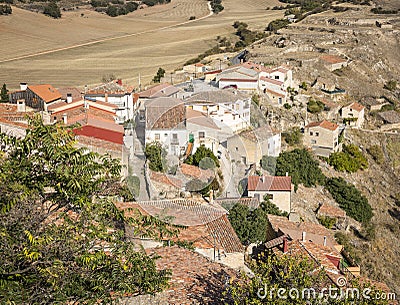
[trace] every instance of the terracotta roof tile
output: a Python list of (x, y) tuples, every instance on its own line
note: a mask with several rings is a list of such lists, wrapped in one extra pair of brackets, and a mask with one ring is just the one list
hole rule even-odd
[(354, 102), (349, 105), (345, 106), (345, 108), (348, 108), (353, 109), (359, 112), (360, 111), (364, 109), (364, 108), (365, 107), (360, 104), (356, 102)]
[(262, 76), (264, 77), (260, 77), (260, 80), (273, 84), (281, 86), (284, 83), (278, 80), (273, 79), (266, 77)]
[(332, 131), (336, 130), (336, 129), (340, 126), (335, 123), (327, 121), (328, 120), (322, 120), (324, 121), (317, 122), (313, 122), (307, 125), (305, 128), (309, 128), (318, 126)]
[(28, 86), (29, 90), (30, 90), (40, 97), (47, 103), (49, 103), (56, 100), (61, 99), (62, 96), (60, 92), (51, 85), (49, 84), (43, 84), (39, 85), (34, 85)]
[(291, 191), (292, 187), (291, 186), (291, 177), (289, 176), (249, 176), (248, 179), (248, 191)]
[(347, 62), (347, 60), (339, 56), (333, 55), (324, 55), (320, 57), (321, 59), (322, 60), (330, 64), (341, 63)]
[(214, 172), (210, 169), (206, 170), (204, 170), (196, 166), (187, 164), (186, 163), (182, 163), (180, 167), (180, 170), (184, 175), (192, 177), (203, 180), (207, 180), (214, 176)]

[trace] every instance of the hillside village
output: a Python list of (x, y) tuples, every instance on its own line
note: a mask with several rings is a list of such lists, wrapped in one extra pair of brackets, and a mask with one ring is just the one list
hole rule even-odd
[[(400, 273), (394, 268), (400, 254), (399, 236), (400, 206), (400, 146), (399, 68), (388, 69), (399, 60), (377, 60), (371, 51), (370, 60), (360, 58), (362, 50), (375, 47), (364, 41), (367, 31), (398, 47), (399, 19), (353, 19), (351, 9), (333, 18), (317, 14), (265, 38), (246, 48), (242, 58), (228, 54), (217, 54), (160, 77), (149, 86), (136, 86), (121, 79), (113, 79), (95, 86), (55, 88), (52, 84), (31, 84), (22, 79), (18, 90), (2, 93), (0, 107), (0, 133), (8, 138), (23, 139), (30, 136), (33, 120), (39, 120), (43, 126), (62, 126), (70, 128), (75, 145), (87, 153), (108, 154), (122, 165), (119, 181), (128, 189), (125, 193), (110, 197), (117, 210), (126, 216), (155, 219), (159, 225), (176, 228), (175, 234), (148, 234), (128, 222), (123, 223), (123, 240), (148, 255), (159, 255), (154, 264), (158, 270), (171, 269), (169, 288), (152, 293), (124, 294), (120, 304), (234, 304), (231, 286), (257, 278), (257, 267), (269, 259), (297, 259), (302, 256), (311, 266), (310, 273), (323, 277), (320, 288), (351, 288), (354, 282), (369, 285), (391, 297), (400, 293)], [(111, 253), (114, 244), (107, 241), (95, 247)], [(10, 154), (10, 142), (1, 139), (2, 155)], [(55, 193), (58, 186), (54, 184), (46, 193)], [(77, 219), (79, 212), (72, 210), (70, 216)], [(390, 299), (388, 304), (398, 304)]]

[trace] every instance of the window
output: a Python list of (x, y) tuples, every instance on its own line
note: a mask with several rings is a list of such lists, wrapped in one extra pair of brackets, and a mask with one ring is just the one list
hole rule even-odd
[(217, 106), (217, 110), (220, 110), (220, 106), (218, 104)]
[(311, 130), (310, 132), (310, 136), (313, 136), (313, 132)]
[(316, 144), (316, 140), (311, 140), (311, 144)]
[(193, 109), (193, 106), (191, 104), (189, 107), (188, 105), (188, 109)]
[(157, 133), (155, 135), (155, 140), (158, 141), (160, 140), (160, 135), (161, 134)]
[(276, 80), (279, 80), (279, 76), (277, 74), (275, 77)]
[(164, 137), (167, 137), (169, 135), (166, 133), (165, 132)]
[(235, 147), (235, 150), (238, 151), (238, 147)]
[(204, 139), (205, 137), (205, 132), (199, 132), (199, 137), (200, 139)]
[(319, 136), (319, 132), (316, 132), (316, 136), (318, 137)]
[(264, 196), (267, 197), (268, 200), (273, 200), (273, 194), (268, 194), (268, 193)]
[(175, 132), (172, 136), (173, 139), (176, 140), (178, 139), (178, 136)]
[(203, 111), (207, 111), (207, 106), (202, 106)]

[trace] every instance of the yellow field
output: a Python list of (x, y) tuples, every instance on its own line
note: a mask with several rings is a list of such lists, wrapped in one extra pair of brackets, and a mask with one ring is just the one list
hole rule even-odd
[[(173, 0), (168, 4), (139, 10), (126, 16), (112, 18), (94, 11), (84, 10), (65, 12), (60, 20), (55, 20), (40, 14), (30, 12), (13, 7), (13, 14), (9, 16), (0, 16), (0, 37), (2, 44), (0, 51), (0, 83), (7, 83), (9, 88), (16, 88), (21, 81), (32, 83), (50, 83), (56, 86), (81, 86), (99, 83), (103, 75), (114, 74), (137, 86), (139, 72), (143, 81), (149, 81), (160, 66), (169, 72), (181, 66), (186, 61), (205, 51), (213, 45), (215, 37), (228, 35), (233, 32), (232, 23), (236, 20), (247, 22), (252, 29), (262, 29), (272, 20), (282, 16), (282, 12), (265, 9), (278, 4), (278, 0), (223, 0), (225, 10), (220, 14), (206, 17), (209, 13), (206, 0)], [(189, 16), (196, 16), (197, 20), (188, 22)]]

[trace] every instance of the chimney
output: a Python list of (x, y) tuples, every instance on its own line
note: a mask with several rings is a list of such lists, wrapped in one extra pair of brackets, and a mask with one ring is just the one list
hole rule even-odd
[(27, 87), (28, 87), (27, 83), (20, 83), (20, 90), (22, 91), (26, 91)]
[(71, 103), (72, 101), (72, 94), (71, 93), (67, 93), (66, 101), (67, 103)]
[(283, 239), (283, 253), (286, 253), (288, 250), (288, 241), (286, 236), (284, 236)]
[(117, 82), (116, 83), (121, 86), (122, 86), (122, 79), (117, 79)]
[(211, 189), (209, 193), (209, 203), (212, 204), (214, 203), (214, 191)]
[(306, 233), (304, 230), (302, 233), (302, 241), (305, 242), (306, 242)]
[(288, 177), (288, 172), (286, 172), (285, 176)]
[(324, 236), (324, 241), (323, 245), (326, 246), (327, 244), (327, 238), (328, 237)]
[(17, 112), (26, 112), (26, 108), (25, 101), (24, 99), (19, 99), (21, 100), (17, 100)]
[(264, 182), (265, 184), (265, 176), (261, 176), (261, 178), (260, 178), (263, 184)]
[(67, 122), (67, 115), (65, 112), (63, 115), (63, 122), (66, 126)]
[(105, 102), (108, 102), (108, 93), (105, 93)]

